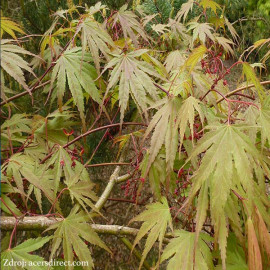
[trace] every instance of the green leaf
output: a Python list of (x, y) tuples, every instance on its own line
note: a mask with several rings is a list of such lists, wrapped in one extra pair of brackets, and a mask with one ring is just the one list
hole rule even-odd
[(182, 230), (177, 230), (174, 234), (175, 236), (166, 247), (163, 252), (161, 258), (161, 263), (171, 257), (169, 261), (167, 266), (167, 270), (179, 270), (177, 269), (186, 270), (194, 270), (192, 269), (201, 270), (209, 270), (214, 269), (212, 260), (213, 260), (211, 252), (207, 243), (211, 241), (211, 237), (205, 234), (201, 233), (199, 239), (198, 243), (195, 248), (195, 233), (190, 232)]
[(61, 112), (62, 108), (62, 102), (66, 89), (66, 82), (67, 82), (73, 98), (74, 103), (78, 108), (84, 126), (85, 124), (85, 119), (84, 112), (85, 108), (84, 103), (84, 93), (86, 93), (86, 96), (91, 98), (98, 103), (101, 103), (100, 94), (95, 84), (94, 79), (97, 75), (93, 66), (86, 62), (90, 60), (88, 55), (86, 53), (83, 58), (81, 48), (74, 48), (64, 52), (61, 56), (57, 61), (52, 73), (51, 82), (51, 86), (56, 80), (57, 88), (57, 92), (58, 102)]
[[(227, 254), (226, 265), (226, 269), (229, 270), (247, 270), (249, 269), (247, 264), (246, 262), (245, 253), (243, 249), (239, 244), (235, 235), (231, 233), (228, 238)], [(219, 265), (215, 268), (218, 270), (222, 270), (222, 265)]]
[(232, 54), (230, 55), (234, 55), (234, 51), (232, 47), (232, 46), (236, 44), (232, 41), (224, 37), (222, 37), (215, 35), (216, 42), (223, 47), (223, 48), (225, 52), (229, 52)]
[[(57, 223), (51, 226), (46, 230), (56, 229), (53, 236), (52, 247), (50, 255), (50, 259), (52, 259), (62, 243), (64, 253), (64, 257), (65, 261), (74, 262), (74, 251), (80, 261), (88, 262), (88, 266), (85, 266), (84, 269), (93, 269), (94, 265), (90, 250), (84, 241), (86, 241), (93, 245), (97, 245), (102, 248), (109, 252), (110, 251), (98, 235), (87, 222), (89, 222), (89, 215), (86, 215), (83, 211), (79, 211), (79, 207), (77, 204), (70, 213), (68, 217)], [(71, 266), (66, 269), (74, 269)]]
[(204, 54), (207, 53), (208, 50), (207, 49), (204, 45), (200, 45), (199, 47), (195, 48), (189, 57), (186, 62), (186, 66), (189, 67), (190, 72), (192, 71), (197, 64), (200, 59), (203, 58)]
[(256, 234), (256, 233), (252, 219), (249, 217), (246, 224), (247, 228), (248, 238), (248, 268), (251, 269), (261, 270), (263, 269), (262, 262), (262, 256), (260, 250), (260, 248)]
[(61, 112), (57, 110), (49, 114), (45, 117), (40, 116), (34, 117), (33, 126), (34, 131), (35, 135), (35, 138), (40, 144), (43, 140), (43, 143), (48, 143), (51, 148), (56, 144), (62, 145), (66, 144), (68, 139), (63, 130), (65, 129), (68, 131), (77, 124), (72, 118), (76, 115), (71, 111), (70, 111), (68, 107), (63, 107)]
[(166, 68), (167, 72), (170, 72), (174, 70), (179, 70), (180, 66), (184, 65), (186, 59), (185, 56), (184, 52), (183, 52), (179, 50), (175, 50), (175, 51), (170, 52), (167, 57), (165, 63)]
[[(18, 209), (16, 205), (7, 195), (3, 194), (3, 191), (1, 190), (2, 192), (1, 197), (4, 202), (4, 204), (2, 201), (1, 205), (1, 209), (8, 214), (11, 215), (14, 213), (17, 217), (21, 216), (22, 214), (19, 209)], [(3, 184), (1, 182), (1, 189)], [(6, 206), (7, 204), (8, 208)], [(12, 210), (12, 214), (11, 212)]]
[(172, 224), (172, 220), (168, 203), (165, 197), (161, 197), (161, 202), (157, 202), (147, 206), (147, 210), (140, 214), (136, 217), (131, 220), (130, 222), (138, 221), (142, 221), (143, 223), (138, 233), (134, 242), (133, 249), (145, 235), (149, 233), (146, 241), (145, 246), (139, 268), (141, 269), (144, 260), (156, 241), (159, 240), (159, 251), (162, 247), (162, 242), (168, 226), (173, 230)]
[(26, 34), (25, 33), (19, 25), (13, 21), (6, 17), (3, 17), (1, 13), (1, 20), (0, 24), (1, 26), (1, 39), (5, 32), (11, 36), (12, 36), (13, 39), (17, 39), (15, 32), (18, 32), (22, 34)]
[[(200, 154), (204, 153), (200, 166), (194, 174), (192, 178), (193, 186), (188, 200), (191, 201), (200, 189), (200, 194), (199, 199), (200, 205), (197, 206), (197, 211), (204, 211), (196, 214), (198, 223), (197, 230), (200, 230), (205, 218), (206, 205), (208, 202), (208, 197), (205, 193), (209, 184), (209, 189), (211, 216), (212, 221), (214, 225), (216, 237), (218, 241), (223, 265), (225, 268), (226, 250), (226, 239), (228, 234), (227, 219), (232, 214), (224, 211), (230, 197), (235, 195), (231, 190), (235, 191), (243, 197), (253, 201), (255, 190), (259, 189), (258, 185), (254, 180), (254, 173), (264, 175), (264, 172), (267, 173), (266, 166), (259, 151), (245, 134), (240, 130), (244, 127), (225, 125), (213, 127), (208, 127), (214, 130), (205, 134), (203, 138), (200, 140), (187, 161)], [(232, 210), (236, 211), (233, 215), (237, 214), (238, 208)]]
[(227, 26), (232, 36), (235, 41), (239, 38), (239, 36), (236, 31), (234, 27), (233, 26), (225, 16), (225, 23)]
[(261, 142), (264, 147), (265, 144), (267, 140), (269, 145), (270, 145), (270, 96), (268, 96), (264, 101), (262, 107), (260, 111), (259, 118), (259, 122), (258, 120), (261, 130)]
[(18, 189), (22, 195), (24, 200), (25, 192), (24, 194), (23, 177), (30, 183), (42, 191), (47, 198), (52, 202), (54, 200), (54, 196), (52, 190), (52, 175), (45, 171), (44, 172), (44, 167), (39, 165), (39, 161), (28, 155), (20, 153), (12, 155), (9, 159), (8, 163), (2, 166), (2, 171), (6, 170), (7, 176), (7, 180), (10, 181), (14, 180)]
[[(47, 237), (39, 237), (35, 239), (29, 239), (20, 244), (13, 248), (9, 249), (6, 250), (1, 253), (1, 263), (2, 269), (12, 270), (16, 269), (22, 269), (22, 263), (23, 265), (23, 269), (27, 269), (29, 270), (36, 269), (40, 270), (43, 269), (43, 270), (47, 269), (46, 265), (43, 258), (37, 255), (33, 255), (29, 253), (37, 250), (44, 246), (47, 242), (51, 240), (53, 238), (50, 236)], [(16, 266), (4, 266), (5, 261), (8, 263), (13, 262), (14, 265), (19, 264)], [(44, 262), (44, 265), (45, 266), (38, 266), (37, 262)]]
[[(161, 198), (161, 185), (166, 186), (166, 176), (167, 178), (168, 174), (166, 171), (167, 163), (166, 165), (166, 160), (165, 147), (162, 147), (155, 159), (155, 160), (150, 167), (148, 175), (148, 177), (151, 189), (157, 199), (160, 200)], [(143, 176), (144, 178), (147, 173), (148, 166), (149, 160), (149, 151), (148, 151), (140, 165), (141, 172), (142, 178)], [(169, 182), (170, 186), (169, 187), (171, 192), (174, 192), (176, 187), (176, 178), (175, 174), (172, 170), (169, 175), (171, 181)]]
[(190, 22), (189, 25), (189, 31), (193, 30), (193, 42), (198, 38), (205, 46), (206, 41), (206, 37), (207, 37), (211, 40), (214, 41), (214, 36), (212, 32), (214, 31), (210, 24), (208, 23), (202, 23), (194, 22)]
[(98, 200), (93, 190), (94, 184), (90, 181), (89, 174), (86, 169), (81, 163), (76, 160), (72, 160), (68, 153), (63, 147), (59, 147), (57, 151), (53, 155), (50, 159), (45, 165), (47, 169), (54, 177), (54, 184), (53, 188), (54, 192), (54, 196), (59, 191), (59, 187), (60, 183), (62, 177), (64, 177), (64, 181), (70, 193), (71, 199), (76, 199), (79, 204), (87, 211), (86, 205), (95, 210), (95, 207), (91, 200)]
[(156, 88), (153, 83), (151, 76), (158, 78), (163, 79), (155, 70), (152, 65), (146, 62), (140, 61), (135, 58), (147, 53), (147, 50), (141, 49), (126, 54), (114, 55), (115, 56), (105, 67), (104, 71), (112, 67), (114, 67), (110, 75), (109, 83), (107, 89), (107, 91), (113, 88), (119, 81), (119, 99), (121, 118), (120, 116), (121, 124), (123, 121), (124, 113), (128, 105), (129, 95), (131, 95), (135, 103), (140, 111), (145, 113), (146, 111), (148, 102), (146, 97), (148, 93), (155, 101), (157, 99), (157, 95)]
[(80, 28), (82, 32), (82, 36), (81, 38), (83, 55), (86, 51), (86, 47), (88, 46), (90, 50), (92, 56), (96, 67), (99, 72), (100, 66), (100, 56), (99, 51), (101, 51), (104, 56), (105, 56), (107, 60), (109, 60), (109, 56), (110, 50), (109, 46), (115, 48), (115, 45), (112, 39), (105, 29), (103, 28), (101, 24), (100, 24), (92, 18), (87, 18), (81, 23), (80, 24)]
[(118, 22), (120, 23), (123, 33), (124, 37), (127, 43), (127, 38), (130, 37), (136, 47), (139, 47), (139, 43), (137, 39), (137, 34), (141, 36), (145, 41), (149, 41), (147, 35), (144, 30), (143, 26), (141, 25), (137, 19), (137, 16), (131, 11), (127, 10), (127, 5), (125, 5), (120, 8), (118, 12), (117, 12), (112, 16), (111, 20), (113, 20), (113, 27)]
[(31, 127), (32, 121), (26, 114), (13, 114), (10, 119), (5, 120), (1, 127), (1, 137), (2, 147), (4, 148), (8, 148), (9, 146), (9, 140), (10, 140), (14, 143), (18, 142), (21, 143), (25, 142), (26, 137), (26, 133), (28, 136), (31, 135), (32, 131)]
[(87, 208), (85, 207), (87, 206), (91, 207), (94, 210), (96, 210), (95, 206), (91, 200), (96, 201), (98, 200), (98, 198), (93, 190), (94, 185), (95, 186), (92, 182), (88, 181), (74, 181), (72, 184), (68, 185), (68, 187), (70, 194), (72, 200), (76, 199), (79, 204), (83, 207), (86, 212), (88, 212)]
[(246, 77), (247, 81), (252, 83), (254, 84), (260, 99), (262, 103), (265, 97), (265, 92), (259, 80), (256, 75), (254, 69), (246, 62), (244, 62), (242, 63), (243, 67), (243, 73)]
[(2, 39), (1, 42), (1, 68), (20, 84), (30, 93), (30, 90), (25, 81), (24, 70), (34, 75), (34, 73), (29, 64), (20, 56), (17, 54), (25, 54), (34, 56), (33, 54), (22, 48), (16, 45), (14, 45), (12, 40)]
[(216, 10), (219, 9), (221, 10), (221, 6), (214, 1), (212, 0), (201, 0), (199, 4), (199, 5), (203, 7), (203, 9), (205, 9), (210, 8), (215, 14), (216, 12)]
[[(154, 130), (151, 140), (149, 152), (150, 152), (148, 167), (149, 168), (154, 161), (161, 148), (163, 144), (165, 144), (166, 154), (167, 170), (168, 172), (173, 169), (173, 166), (178, 146), (178, 140), (180, 140), (180, 145), (182, 145), (185, 133), (189, 123), (192, 139), (193, 137), (193, 127), (195, 114), (195, 110), (199, 111), (199, 115), (202, 123), (204, 120), (204, 115), (200, 107), (200, 102), (196, 99), (190, 95), (183, 103), (179, 97), (167, 97), (163, 99), (163, 105), (154, 116), (148, 127), (146, 131), (145, 136), (146, 137)], [(178, 130), (180, 127), (180, 135)]]
[(181, 20), (182, 16), (183, 17), (183, 21), (185, 21), (187, 16), (190, 11), (192, 11), (194, 2), (194, 0), (188, 0), (187, 2), (182, 4), (181, 7), (180, 11), (177, 13), (176, 18), (177, 20)]
[(188, 123), (190, 128), (192, 139), (193, 141), (194, 134), (193, 125), (194, 127), (195, 109), (199, 114), (199, 115), (201, 123), (205, 122), (204, 121), (204, 114), (200, 106), (200, 104), (201, 104), (199, 100), (191, 96), (185, 100), (182, 105), (179, 111), (180, 116), (181, 115), (176, 122), (176, 125), (179, 125), (180, 131), (180, 146), (182, 145), (184, 137), (185, 132), (188, 125)]

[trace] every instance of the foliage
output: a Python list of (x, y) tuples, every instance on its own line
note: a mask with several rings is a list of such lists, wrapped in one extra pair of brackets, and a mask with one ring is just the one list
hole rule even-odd
[(110, 250), (106, 246), (98, 236), (92, 229), (90, 225), (84, 222), (89, 221), (89, 217), (85, 215), (82, 211), (78, 212), (79, 208), (80, 207), (76, 206), (72, 210), (68, 217), (64, 219), (64, 220), (49, 227), (48, 230), (56, 229), (54, 235), (52, 243), (52, 248), (50, 256), (50, 259), (52, 259), (59, 247), (62, 241), (64, 255), (64, 259), (73, 263), (74, 257), (73, 249), (80, 261), (84, 261), (89, 263), (86, 269), (92, 269), (93, 265), (93, 261), (91, 255), (90, 250), (82, 239), (83, 239), (92, 244), (97, 245), (103, 248), (108, 251)]
[[(248, 21), (251, 17), (250, 8), (256, 6), (268, 17), (268, 2), (251, 0), (245, 7), (244, 1), (166, 0), (131, 1), (127, 4), (122, 1), (20, 1), (21, 9), (15, 18), (5, 13), (1, 17), (1, 88), (1, 126), (2, 130), (1, 205), (3, 220), (13, 217), (12, 234), (4, 233), (7, 240), (3, 240), (2, 267), (5, 260), (33, 262), (63, 259), (70, 262), (88, 261), (84, 269), (93, 269), (98, 263), (94, 253), (100, 248), (113, 255), (115, 250), (108, 240), (100, 237), (104, 233), (117, 235), (128, 234), (135, 236), (133, 247), (126, 238), (123, 242), (139, 259), (135, 269), (150, 268), (149, 259), (154, 269), (267, 269), (270, 257), (269, 179), (270, 175), (270, 109), (269, 80), (265, 80), (270, 57), (269, 36), (263, 36), (264, 28), (256, 22), (256, 31), (261, 31), (260, 39), (248, 41), (237, 25)], [(118, 165), (108, 179), (96, 179), (94, 167), (104, 166), (107, 172), (110, 165)], [(119, 213), (126, 212), (131, 220), (127, 227), (122, 215), (116, 226), (112, 213), (116, 208)], [(38, 222), (39, 218), (46, 221), (42, 226), (43, 232), (36, 231), (30, 222)], [(137, 217), (127, 208), (127, 204), (136, 207)], [(21, 224), (28, 226), (28, 233), (17, 230)], [(111, 205), (106, 203), (110, 200), (116, 201), (116, 207), (108, 209)], [(123, 175), (119, 175), (120, 166), (127, 166)], [(134, 248), (142, 243), (142, 255)], [(110, 194), (116, 188), (117, 199)], [(119, 203), (125, 205), (125, 211), (119, 208)], [(101, 159), (96, 159), (97, 153), (102, 153)], [(70, 264), (66, 269), (76, 269)], [(116, 186), (122, 182), (121, 189)], [(34, 10), (32, 17), (28, 15)]]

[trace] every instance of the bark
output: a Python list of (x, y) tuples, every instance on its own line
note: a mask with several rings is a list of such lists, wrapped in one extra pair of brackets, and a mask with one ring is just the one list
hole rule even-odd
[[(19, 220), (17, 226), (17, 230), (24, 231), (41, 231), (46, 229), (50, 226), (62, 220), (62, 218), (57, 218), (41, 216), (36, 216), (34, 217), (25, 217)], [(129, 235), (136, 236), (139, 230), (138, 229), (125, 226), (113, 225), (91, 224), (92, 229), (96, 232), (102, 234), (107, 234), (119, 236), (122, 235)], [(2, 231), (9, 231), (13, 230), (17, 220), (13, 217), (9, 217), (3, 216), (0, 219), (0, 227)], [(171, 234), (166, 234), (164, 241), (166, 244), (172, 236)]]

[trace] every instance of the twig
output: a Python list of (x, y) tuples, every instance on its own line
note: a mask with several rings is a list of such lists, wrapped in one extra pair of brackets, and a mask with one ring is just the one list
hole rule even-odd
[(166, 93), (167, 96), (170, 96), (170, 93), (162, 87), (156, 83), (153, 83), (155, 86), (165, 93)]
[(244, 18), (241, 18), (232, 23), (232, 25), (233, 25), (239, 22), (242, 23), (244, 21), (263, 21), (268, 25), (269, 25), (266, 19), (261, 17), (256, 18), (252, 17), (254, 18), (248, 18), (242, 17)]
[(138, 202), (137, 202), (133, 200), (124, 199), (120, 198), (108, 198), (108, 201), (113, 201), (118, 202), (129, 203), (139, 205), (145, 205), (145, 204)]
[[(254, 84), (250, 84), (252, 85), (249, 85), (242, 87), (236, 89), (224, 95), (226, 98), (232, 96), (230, 95), (234, 95), (234, 94), (243, 90), (248, 89), (256, 86)], [(265, 81), (259, 83), (262, 85), (265, 85), (270, 84), (270, 80), (269, 81)], [(217, 104), (224, 100), (224, 97), (220, 98), (217, 102)]]
[(86, 167), (96, 167), (103, 166), (118, 165), (131, 165), (131, 163), (119, 162), (114, 162), (112, 163), (106, 163), (94, 164), (86, 165)]
[[(116, 123), (116, 124), (107, 125), (105, 126), (99, 127), (95, 129), (90, 130), (80, 135), (68, 143), (61, 147), (66, 148), (82, 138), (91, 134), (92, 133), (105, 129), (111, 128), (115, 127), (120, 126), (120, 123)], [(122, 125), (136, 125), (147, 126), (147, 124), (142, 123), (128, 122), (124, 122), (126, 123), (122, 123)], [(46, 156), (40, 163), (41, 164), (42, 164), (53, 155), (53, 152), (52, 152)]]

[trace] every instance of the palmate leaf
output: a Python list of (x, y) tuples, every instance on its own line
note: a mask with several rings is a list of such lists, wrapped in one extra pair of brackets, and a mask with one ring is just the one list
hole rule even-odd
[(260, 251), (260, 249), (256, 234), (255, 230), (254, 225), (251, 218), (249, 217), (247, 221), (248, 241), (248, 261), (249, 269), (259, 270), (263, 270), (262, 259)]
[(109, 60), (109, 56), (110, 50), (109, 46), (110, 46), (115, 49), (115, 44), (110, 36), (102, 26), (101, 24), (94, 20), (94, 18), (90, 17), (91, 18), (86, 18), (80, 25), (81, 32), (82, 34), (81, 38), (82, 44), (82, 50), (84, 54), (86, 50), (87, 45), (90, 50), (93, 60), (98, 71), (99, 71), (100, 67), (100, 59), (99, 50), (105, 56), (107, 60)]
[(225, 23), (228, 28), (228, 29), (232, 36), (235, 41), (237, 41), (239, 37), (239, 36), (236, 31), (234, 27), (233, 26), (225, 16), (224, 20), (225, 18)]
[(105, 67), (104, 71), (112, 67), (114, 67), (110, 75), (109, 83), (107, 89), (107, 91), (115, 86), (119, 81), (119, 100), (121, 117), (120, 119), (122, 124), (123, 121), (124, 113), (128, 105), (129, 95), (131, 95), (139, 110), (145, 112), (147, 108), (147, 100), (146, 95), (149, 94), (155, 101), (157, 98), (157, 94), (156, 89), (150, 76), (158, 78), (163, 79), (156, 71), (151, 64), (141, 61), (137, 60), (136, 58), (146, 53), (149, 50), (141, 49), (126, 54), (116, 55)]
[(17, 39), (15, 32), (22, 33), (20, 34), (25, 34), (25, 33), (20, 26), (9, 18), (5, 17), (2, 16), (2, 12), (1, 14), (0, 24), (1, 28), (1, 39), (5, 32), (10, 35), (13, 39)]
[(44, 140), (50, 145), (48, 146), (52, 147), (56, 144), (62, 145), (67, 143), (67, 135), (65, 135), (64, 130), (70, 131), (77, 123), (72, 119), (75, 115), (73, 111), (72, 111), (67, 107), (63, 107), (61, 112), (57, 110), (49, 114), (45, 117), (40, 116), (34, 116), (32, 126), (35, 135), (35, 139), (40, 145)]
[(191, 39), (190, 35), (187, 34), (187, 30), (186, 26), (178, 21), (174, 20), (170, 18), (169, 17), (169, 21), (168, 25), (171, 29), (171, 31), (170, 36), (176, 38), (174, 39), (178, 40), (180, 39), (184, 44), (188, 44), (191, 40)]
[(158, 202), (148, 205), (146, 210), (130, 221), (131, 222), (138, 221), (142, 221), (143, 223), (134, 241), (133, 248), (137, 245), (142, 238), (149, 232), (145, 245), (140, 264), (139, 269), (141, 269), (144, 260), (156, 241), (159, 240), (159, 251), (162, 247), (162, 243), (168, 225), (173, 232), (171, 213), (170, 215), (170, 209), (167, 201), (165, 197), (161, 197), (161, 202)]
[(212, 0), (201, 0), (199, 4), (199, 5), (203, 7), (203, 9), (205, 9), (210, 8), (215, 14), (218, 8), (219, 9), (221, 10), (221, 6), (214, 1)]
[(248, 82), (252, 83), (254, 84), (258, 94), (261, 101), (262, 103), (265, 97), (266, 97), (265, 92), (263, 87), (260, 83), (259, 79), (257, 77), (253, 67), (249, 64), (246, 62), (244, 62), (242, 63), (243, 67), (243, 76), (244, 74)]
[[(245, 255), (245, 253), (243, 249), (239, 244), (235, 235), (231, 233), (228, 238), (227, 254), (226, 265), (226, 269), (229, 270), (248, 270), (248, 266), (246, 262)], [(218, 265), (216, 268), (216, 270), (222, 270), (222, 265)]]
[(127, 38), (130, 37), (136, 47), (140, 46), (137, 38), (137, 35), (140, 35), (144, 40), (148, 41), (148, 39), (147, 35), (144, 30), (143, 26), (141, 25), (137, 19), (137, 16), (131, 11), (127, 10), (128, 5), (127, 4), (123, 6), (122, 6), (116, 14), (112, 16), (113, 23), (113, 27), (118, 21), (120, 23), (123, 33), (125, 39), (127, 42)]
[[(90, 250), (85, 243), (86, 241), (94, 245), (97, 245), (102, 248), (109, 252), (110, 251), (98, 235), (92, 228), (88, 222), (90, 221), (89, 215), (86, 215), (83, 211), (79, 211), (79, 207), (77, 204), (71, 211), (68, 217), (64, 218), (63, 220), (49, 227), (47, 230), (55, 230), (53, 238), (50, 259), (54, 258), (56, 251), (60, 248), (61, 242), (63, 249), (65, 262), (66, 261), (74, 262), (74, 252), (80, 261), (88, 262), (88, 266), (85, 266), (84, 269), (93, 269), (93, 265), (94, 266)], [(73, 269), (73, 266), (68, 266), (67, 269)]]
[(232, 41), (224, 37), (221, 37), (217, 35), (215, 35), (216, 42), (223, 47), (224, 51), (226, 52), (230, 52), (232, 56), (233, 54), (234, 56), (234, 51), (232, 47), (235, 43)]
[(43, 168), (39, 165), (39, 161), (35, 159), (28, 155), (22, 153), (18, 153), (13, 155), (9, 158), (8, 162), (2, 166), (2, 171), (6, 171), (7, 175), (7, 180), (10, 181), (14, 180), (18, 189), (23, 196), (25, 196), (23, 182), (23, 177), (30, 183), (42, 191), (47, 198), (52, 202), (54, 200), (54, 196), (52, 191), (52, 187), (51, 174), (42, 173)]
[[(8, 183), (9, 182), (5, 183), (3, 182), (6, 181), (6, 176), (2, 174), (1, 175), (1, 196), (2, 200), (6, 203), (5, 204), (3, 203), (2, 202), (0, 206), (3, 211), (10, 215), (14, 214), (19, 217), (19, 216), (23, 215), (22, 214), (14, 202), (8, 197), (8, 193), (10, 194), (19, 193), (17, 189), (13, 188), (13, 186)], [(12, 213), (11, 212), (12, 210)]]
[(194, 0), (188, 0), (187, 2), (181, 5), (181, 8), (179, 12), (177, 13), (176, 18), (177, 20), (181, 20), (183, 16), (183, 21), (185, 21), (187, 16), (190, 11), (192, 11), (193, 6), (194, 2)]
[(175, 96), (180, 96), (184, 99), (185, 99), (190, 95), (194, 93), (192, 86), (192, 79), (193, 79), (192, 75), (188, 72), (184, 70), (181, 70), (179, 73), (179, 70), (175, 70), (170, 73), (170, 80), (168, 83), (164, 84), (164, 88), (168, 91), (169, 91)]
[(1, 129), (1, 137), (2, 147), (6, 148), (9, 144), (9, 140), (13, 141), (13, 143), (17, 142), (22, 143), (24, 142), (26, 138), (25, 134), (31, 135), (31, 119), (25, 114), (15, 114), (9, 119), (8, 119), (2, 124)]
[(176, 50), (171, 52), (170, 52), (167, 57), (165, 61), (165, 66), (168, 73), (174, 70), (179, 70), (180, 66), (184, 65), (184, 64), (186, 60), (186, 56), (184, 51)]
[(206, 54), (208, 50), (207, 49), (204, 45), (200, 45), (199, 47), (195, 48), (188, 58), (186, 62), (186, 66), (189, 67), (190, 72), (192, 71), (197, 64), (200, 59), (203, 58), (204, 54)]
[[(146, 131), (145, 136), (146, 137), (154, 130), (151, 140), (150, 148), (149, 150), (150, 154), (149, 158), (148, 169), (154, 161), (161, 148), (164, 143), (165, 145), (166, 155), (167, 171), (172, 171), (179, 140), (181, 146), (183, 142), (184, 136), (189, 123), (192, 139), (193, 137), (193, 127), (194, 123), (195, 111), (199, 112), (201, 122), (205, 121), (204, 120), (204, 116), (202, 111), (200, 107), (200, 101), (195, 98), (191, 96), (184, 101), (177, 97), (164, 98), (159, 105), (163, 105), (154, 116), (148, 127)], [(180, 134), (178, 129), (180, 128)]]
[(268, 96), (264, 101), (261, 108), (259, 117), (258, 121), (261, 129), (261, 141), (262, 145), (266, 145), (264, 144), (268, 141), (269, 146), (270, 144), (270, 96)]
[(54, 183), (53, 188), (55, 196), (58, 191), (61, 180), (61, 177), (64, 177), (64, 182), (70, 194), (72, 201), (75, 199), (84, 209), (88, 213), (87, 206), (95, 210), (95, 207), (92, 201), (97, 201), (97, 196), (93, 190), (94, 184), (90, 180), (89, 175), (85, 167), (80, 162), (76, 160), (72, 160), (67, 151), (63, 147), (59, 147), (58, 149), (51, 158), (46, 164), (46, 167), (51, 174), (54, 175)]
[(209, 23), (203, 23), (193, 22), (188, 23), (189, 27), (188, 31), (193, 31), (193, 36), (192, 40), (193, 42), (198, 38), (204, 45), (207, 37), (213, 41), (215, 40), (213, 33), (212, 33), (214, 30)]
[(18, 46), (13, 44), (14, 41), (5, 39), (1, 39), (1, 68), (28, 91), (30, 91), (30, 90), (25, 81), (24, 70), (28, 71), (34, 75), (34, 73), (31, 68), (29, 64), (20, 56), (17, 54), (25, 54), (29, 55), (34, 56), (33, 54), (22, 48)]
[(52, 73), (51, 82), (51, 86), (56, 80), (58, 102), (61, 112), (62, 108), (62, 102), (66, 89), (66, 83), (67, 83), (71, 92), (73, 99), (74, 103), (78, 108), (82, 121), (85, 126), (84, 107), (84, 96), (90, 97), (99, 104), (101, 102), (100, 95), (96, 86), (94, 82), (94, 79), (97, 75), (95, 70), (93, 66), (86, 62), (90, 60), (89, 55), (85, 54), (82, 59), (82, 49), (77, 47), (72, 49), (65, 51), (57, 61)]
[[(263, 175), (265, 173), (269, 174), (261, 155), (249, 138), (241, 131), (243, 127), (232, 126), (228, 125), (219, 125), (221, 126), (211, 127), (212, 131), (208, 132), (198, 143), (189, 158), (188, 161), (200, 154), (204, 153), (200, 166), (192, 178), (193, 186), (189, 198), (190, 201), (196, 194), (200, 190), (197, 212), (196, 223), (197, 236), (201, 229), (205, 219), (208, 206), (208, 196), (210, 196), (210, 200), (211, 218), (214, 225), (216, 237), (218, 241), (222, 260), (223, 268), (225, 268), (226, 248), (228, 231), (226, 219), (235, 214), (228, 211), (223, 212), (228, 203), (231, 196), (235, 196), (231, 190), (241, 193), (243, 197), (248, 198), (252, 201), (255, 199), (255, 192), (258, 188), (263, 193), (264, 192), (254, 180), (254, 173), (261, 176), (260, 181), (265, 181)], [(230, 208), (230, 210), (237, 211), (238, 209)]]
[[(161, 192), (162, 185), (166, 187), (166, 179), (168, 175), (166, 171), (167, 164), (166, 163), (166, 158), (165, 147), (162, 147), (154, 161), (150, 167), (148, 175), (149, 183), (152, 191), (157, 199), (160, 200), (162, 195)], [(148, 151), (141, 163), (140, 166), (141, 174), (142, 176), (146, 175), (146, 172), (148, 168), (149, 155), (149, 151)], [(170, 174), (170, 179), (171, 179), (169, 188), (172, 193), (175, 191), (176, 185), (176, 176), (175, 174), (172, 170)]]
[(199, 239), (197, 246), (194, 245), (195, 241), (195, 233), (182, 230), (178, 230), (174, 232), (175, 236), (166, 247), (163, 252), (161, 258), (161, 263), (169, 258), (169, 260), (166, 270), (194, 270), (192, 269), (200, 270), (209, 270), (214, 269), (213, 260), (211, 252), (207, 243), (211, 242), (211, 238), (206, 234), (201, 233)]
[[(33, 252), (39, 249), (44, 246), (47, 242), (51, 240), (53, 238), (50, 236), (46, 237), (39, 237), (35, 239), (29, 239), (20, 244), (13, 248), (5, 250), (6, 251), (1, 252), (1, 263), (2, 269), (13, 270), (25, 269), (29, 270), (31, 269), (44, 270), (48, 268), (48, 266), (46, 267), (45, 265), (44, 258), (41, 257), (37, 255), (32, 255), (31, 252)], [(5, 266), (4, 264), (5, 262), (9, 263), (13, 261), (14, 265), (18, 264), (16, 265), (18, 266)], [(37, 262), (44, 262), (44, 266), (38, 266)]]

